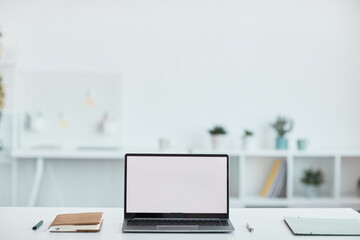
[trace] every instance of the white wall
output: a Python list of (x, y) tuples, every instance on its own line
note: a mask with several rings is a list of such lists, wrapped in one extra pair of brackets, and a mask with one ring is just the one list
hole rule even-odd
[(360, 148), (360, 2), (356, 0), (325, 0), (239, 1), (223, 0), (167, 1), (155, 0), (107, 1), (1, 0), (0, 5), (0, 22), (8, 49), (16, 49), (19, 68), (30, 71), (69, 71), (120, 72), (124, 77), (124, 116), (123, 120), (124, 142), (129, 146), (156, 146), (159, 137), (169, 138), (173, 145), (200, 148), (209, 146), (208, 128), (217, 122), (224, 125), (229, 129), (231, 139), (229, 146), (238, 146), (240, 133), (244, 127), (255, 130), (259, 147), (272, 148), (275, 134), (268, 124), (279, 114), (285, 114), (295, 119), (296, 125), (292, 138), (300, 137), (310, 138), (312, 148), (328, 148), (349, 149)]
[[(268, 125), (279, 113), (295, 118), (296, 126), (291, 138), (304, 137), (310, 139), (312, 148), (360, 149), (360, 2), (356, 0), (284, 0), (280, 1), (250, 0), (187, 0), (183, 1), (159, 0), (103, 1), (67, 0), (60, 1), (50, 0), (0, 0), (0, 24), (3, 30), (8, 57), (16, 52), (18, 68), (28, 71), (54, 71), (109, 72), (121, 73), (124, 77), (124, 111), (123, 120), (124, 142), (129, 146), (157, 146), (158, 137), (169, 138), (174, 145), (190, 148), (200, 148), (209, 147), (208, 129), (215, 123), (224, 124), (230, 132), (229, 146), (238, 147), (241, 130), (246, 127), (256, 131), (258, 147), (273, 148), (275, 133)], [(59, 160), (47, 163), (37, 205), (42, 206), (122, 206), (122, 162)], [(26, 205), (34, 172), (34, 162), (24, 160), (19, 163), (19, 205)], [(10, 166), (3, 163), (0, 167), (1, 179), (1, 191), (6, 194), (0, 198), (0, 205), (10, 205)], [(7, 131), (3, 126), (1, 132), (2, 140)], [(100, 174), (104, 177), (95, 181), (96, 174)]]

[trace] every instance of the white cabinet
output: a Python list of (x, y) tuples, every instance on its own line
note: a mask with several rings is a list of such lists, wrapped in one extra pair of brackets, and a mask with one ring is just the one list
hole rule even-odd
[[(360, 176), (360, 152), (315, 152), (267, 151), (243, 152), (235, 150), (224, 150), (220, 151), (195, 151), (198, 153), (225, 153), (230, 155), (230, 206), (235, 207), (351, 207), (356, 209), (360, 209), (360, 196), (357, 189)], [(278, 158), (287, 162), (287, 170), (284, 194), (277, 198), (270, 198), (262, 197), (261, 193), (272, 169), (274, 163)], [(325, 177), (325, 181), (320, 190), (322, 195), (318, 198), (309, 198), (304, 195), (304, 186), (301, 181), (304, 170), (309, 168), (320, 169), (324, 172)]]

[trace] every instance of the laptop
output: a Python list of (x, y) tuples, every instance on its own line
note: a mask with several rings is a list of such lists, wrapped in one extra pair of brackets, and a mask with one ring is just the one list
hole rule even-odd
[(224, 154), (125, 154), (124, 219), (122, 229), (123, 232), (232, 232), (234, 228), (229, 218), (229, 156)]

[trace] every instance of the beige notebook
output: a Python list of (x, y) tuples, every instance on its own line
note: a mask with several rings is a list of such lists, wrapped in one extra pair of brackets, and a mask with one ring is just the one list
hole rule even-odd
[(96, 232), (100, 231), (103, 221), (103, 212), (91, 212), (89, 213), (84, 213), (64, 214), (60, 214), (56, 216), (56, 217), (49, 227), (50, 232)]

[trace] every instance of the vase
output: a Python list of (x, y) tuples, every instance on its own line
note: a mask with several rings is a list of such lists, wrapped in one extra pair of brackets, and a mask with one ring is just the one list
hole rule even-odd
[(320, 186), (318, 185), (307, 184), (306, 186), (305, 184), (305, 196), (311, 198), (316, 198), (320, 197)]
[(211, 135), (212, 139), (212, 149), (215, 150), (221, 149), (224, 148), (224, 144), (225, 136), (224, 134), (219, 134), (215, 135)]
[(287, 150), (288, 148), (288, 140), (284, 137), (277, 137), (276, 142), (276, 149), (279, 150)]
[(302, 151), (305, 150), (306, 150), (308, 143), (307, 145), (307, 140), (305, 139), (299, 139), (297, 140), (297, 144), (298, 150)]

